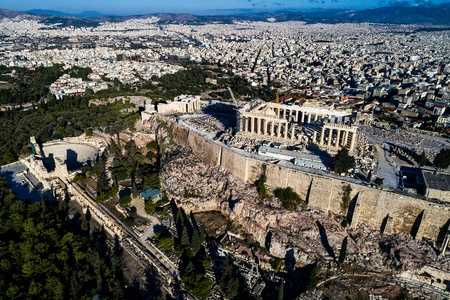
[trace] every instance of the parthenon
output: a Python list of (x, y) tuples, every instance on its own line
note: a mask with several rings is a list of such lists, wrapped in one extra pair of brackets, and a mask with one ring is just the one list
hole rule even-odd
[(355, 117), (351, 110), (337, 110), (333, 108), (322, 107), (308, 104), (302, 106), (296, 105), (290, 105), (264, 102), (260, 100), (255, 100), (239, 109), (237, 119), (236, 132), (241, 135), (245, 134), (260, 136), (270, 139), (280, 139), (293, 142), (298, 141), (306, 137), (311, 142), (323, 148), (332, 149), (339, 149), (346, 146), (351, 152), (355, 150), (356, 144), (357, 126), (355, 126)]

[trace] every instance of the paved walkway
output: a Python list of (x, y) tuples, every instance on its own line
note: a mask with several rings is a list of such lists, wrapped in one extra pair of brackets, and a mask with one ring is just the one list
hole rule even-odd
[(378, 143), (374, 143), (376, 149), (376, 153), (378, 161), (377, 177), (384, 179), (383, 186), (394, 189), (397, 189), (399, 185), (399, 173), (393, 161), (389, 155), (389, 145), (383, 143), (382, 148)]

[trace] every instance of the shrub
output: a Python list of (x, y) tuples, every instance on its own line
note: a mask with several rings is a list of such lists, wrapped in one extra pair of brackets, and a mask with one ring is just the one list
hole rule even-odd
[(265, 183), (267, 180), (267, 179), (266, 175), (261, 175), (261, 176), (259, 179), (255, 181), (255, 186), (258, 193), (261, 198), (263, 199), (268, 197), (268, 193), (266, 187), (265, 188)]
[(281, 201), (284, 208), (288, 210), (295, 210), (299, 204), (301, 204), (302, 200), (300, 196), (290, 187), (284, 188), (286, 189), (280, 188), (276, 189), (275, 192), (276, 197)]
[(278, 272), (282, 265), (282, 260), (279, 258), (273, 258), (270, 260), (270, 264), (272, 268), (275, 272)]
[(173, 249), (175, 244), (173, 239), (169, 237), (163, 237), (158, 243), (159, 247), (165, 252), (167, 253), (171, 253)]

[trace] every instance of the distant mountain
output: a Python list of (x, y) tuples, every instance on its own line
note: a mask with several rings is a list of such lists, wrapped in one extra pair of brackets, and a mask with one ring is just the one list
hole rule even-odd
[[(178, 14), (160, 13), (131, 16), (107, 16), (95, 11), (87, 11), (77, 14), (71, 14), (58, 11), (48, 10), (31, 10), (27, 12), (22, 12), (0, 9), (0, 19), (6, 18), (15, 19), (29, 19), (38, 20), (46, 24), (52, 24), (59, 23), (61, 27), (68, 26), (73, 26), (77, 27), (86, 26), (98, 26), (100, 22), (120, 22), (132, 19), (142, 19), (156, 17), (159, 19), (158, 24), (179, 24), (200, 25), (213, 23), (228, 24), (237, 21), (272, 21), (276, 22), (293, 21), (303, 21), (309, 23), (344, 23), (348, 22), (352, 23), (365, 22), (399, 24), (450, 25), (450, 3), (438, 5), (402, 6), (382, 7), (374, 9), (362, 10), (324, 10), (308, 11), (288, 10), (269, 12), (260, 12), (249, 10), (235, 10), (236, 14), (204, 15), (195, 15), (187, 13)], [(226, 12), (231, 12), (234, 10), (230, 10)]]
[(48, 10), (34, 9), (24, 12), (26, 13), (42, 15), (56, 16), (63, 17), (73, 17), (82, 19), (91, 18), (95, 18), (103, 16), (104, 15), (100, 13), (95, 11), (84, 11), (80, 13), (75, 14), (60, 12), (62, 11)]
[(10, 10), (4, 9), (0, 9), (0, 20), (5, 18), (12, 19), (22, 19), (39, 20), (42, 18), (38, 16), (34, 16), (26, 13)]
[(357, 11), (344, 11), (335, 13), (335, 17), (342, 19), (348, 19), (354, 21), (358, 21), (380, 23), (403, 24), (425, 24), (446, 25), (450, 25), (450, 2), (438, 5), (403, 6), (383, 7), (373, 9)]

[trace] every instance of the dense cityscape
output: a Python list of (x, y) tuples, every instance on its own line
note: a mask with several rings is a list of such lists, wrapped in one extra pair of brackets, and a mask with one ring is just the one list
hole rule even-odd
[(450, 238), (450, 43), (448, 26), (425, 23), (394, 24), (387, 22), (312, 22), (284, 19), (278, 14), (262, 20), (234, 17), (225, 21), (217, 17), (194, 25), (192, 14), (80, 19), (0, 10), (0, 237), (0, 299), (448, 299), (450, 295), (450, 262), (447, 249)]

